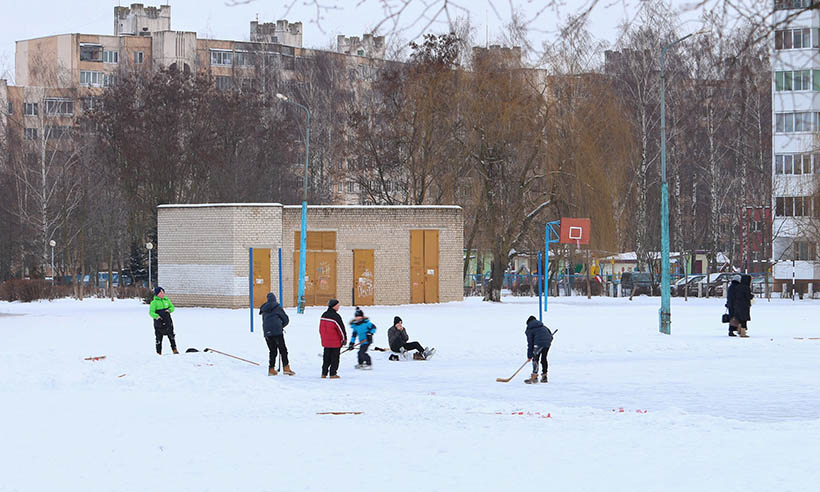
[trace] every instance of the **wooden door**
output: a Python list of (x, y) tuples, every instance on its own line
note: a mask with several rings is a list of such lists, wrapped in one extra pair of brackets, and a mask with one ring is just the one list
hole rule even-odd
[[(314, 277), (315, 261), (315, 253), (311, 252), (306, 252), (305, 284), (305, 305), (308, 306), (315, 305), (315, 288)], [(298, 305), (299, 266), (299, 261), (300, 255), (297, 250), (294, 254), (294, 288), (293, 293), (294, 305)]]
[(439, 230), (424, 230), (424, 303), (439, 303)]
[(313, 277), (312, 283), (313, 287), (313, 292), (312, 303), (307, 305), (326, 305), (330, 299), (336, 297), (336, 252), (317, 252), (312, 254), (314, 255), (313, 267), (310, 271)]
[(271, 290), (271, 277), (270, 260), (271, 250), (268, 248), (253, 248), (252, 255), (253, 291), (254, 307), (259, 308), (266, 300), (267, 295)]
[(424, 231), (420, 230), (410, 230), (410, 303), (424, 303)]
[(353, 304), (357, 306), (370, 305), (374, 305), (374, 296), (375, 292), (374, 287), (375, 274), (374, 265), (374, 250), (353, 250), (353, 266), (354, 270), (353, 281)]

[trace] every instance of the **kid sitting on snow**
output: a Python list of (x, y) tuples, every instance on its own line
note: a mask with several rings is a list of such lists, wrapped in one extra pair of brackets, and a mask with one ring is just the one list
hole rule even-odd
[[(400, 352), (408, 350), (414, 350), (418, 351), (414, 355), (414, 359), (419, 360), (426, 360), (436, 350), (432, 348), (425, 348), (417, 341), (409, 342), (409, 336), (403, 325), (402, 319), (398, 316), (394, 316), (394, 325), (388, 329), (388, 341), (391, 351), (396, 352)], [(389, 360), (399, 360), (398, 355), (391, 355)]]
[(528, 384), (538, 383), (538, 376), (539, 358), (541, 359), (542, 371), (541, 383), (548, 383), (547, 373), (548, 367), (547, 356), (553, 337), (552, 332), (537, 319), (533, 316), (529, 316), (527, 320), (526, 328), (525, 332), (527, 339), (528, 346), (527, 353), (528, 360), (532, 360), (532, 373), (530, 378), (523, 381)]
[(357, 307), (354, 316), (354, 320), (351, 321), (351, 329), (352, 333), (349, 345), (349, 350), (353, 350), (355, 345), (355, 341), (358, 336), (360, 344), (358, 355), (358, 364), (354, 367), (357, 369), (372, 369), (372, 361), (367, 351), (373, 341), (373, 335), (376, 330), (376, 326), (365, 317), (361, 308)]
[(154, 290), (154, 297), (149, 307), (149, 315), (153, 320), (156, 342), (156, 352), (161, 356), (163, 336), (167, 336), (169, 340), (171, 348), (174, 354), (178, 354), (173, 328), (173, 324), (170, 313), (174, 311), (175, 307), (167, 297), (163, 288), (158, 286)]

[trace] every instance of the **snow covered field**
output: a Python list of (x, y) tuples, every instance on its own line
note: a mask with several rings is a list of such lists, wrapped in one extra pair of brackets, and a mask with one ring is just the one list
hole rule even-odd
[[(0, 303), (0, 318), (0, 490), (209, 490), (416, 491), (493, 490), (610, 491), (813, 491), (820, 487), (820, 340), (797, 340), (793, 337), (820, 337), (820, 301), (755, 300), (747, 339), (726, 337), (721, 299), (672, 299), (672, 337), (657, 333), (659, 298), (614, 299), (552, 298), (545, 324), (558, 331), (550, 353), (550, 384), (523, 385), (527, 367), (510, 383), (497, 383), (496, 377), (509, 377), (526, 359), (525, 318), (537, 312), (537, 298), (508, 298), (498, 306), (472, 298), (461, 303), (364, 308), (379, 329), (374, 345), (386, 347), (386, 331), (396, 313), (403, 318), (411, 338), (438, 349), (433, 360), (389, 362), (386, 354), (373, 352), (374, 370), (354, 371), (355, 353), (342, 354), (339, 380), (320, 379), (319, 308), (309, 308), (303, 317), (288, 309), (292, 321), (286, 335), (294, 376), (266, 376), (267, 351), (257, 315), (255, 333), (249, 333), (249, 311), (179, 308), (173, 315), (179, 349), (211, 347), (261, 363), (259, 367), (213, 353), (170, 355), (166, 339), (163, 357), (156, 356), (148, 306), (135, 301), (71, 300), (25, 304)], [(317, 415), (325, 411), (361, 411), (361, 415)], [(346, 305), (340, 312), (347, 322), (354, 310)], [(104, 355), (104, 361), (85, 361), (84, 357)]]

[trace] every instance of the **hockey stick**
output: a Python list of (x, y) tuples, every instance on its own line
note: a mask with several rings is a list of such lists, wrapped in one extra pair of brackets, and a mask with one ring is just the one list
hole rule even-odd
[(212, 352), (216, 353), (237, 359), (254, 365), (258, 366), (260, 365), (256, 362), (255, 362), (245, 359), (226, 353), (210, 348), (206, 348), (205, 347), (204, 352)]
[(520, 367), (511, 377), (507, 378), (497, 378), (496, 381), (505, 383), (511, 381), (527, 364), (531, 362), (531, 359), (527, 359)]
[[(340, 351), (340, 355), (346, 352), (348, 352), (352, 350), (348, 348), (343, 349), (345, 350)], [(362, 342), (360, 342), (356, 344), (355, 343), (354, 348), (358, 347), (361, 343)], [(322, 353), (316, 354), (320, 357), (322, 357), (325, 355)]]

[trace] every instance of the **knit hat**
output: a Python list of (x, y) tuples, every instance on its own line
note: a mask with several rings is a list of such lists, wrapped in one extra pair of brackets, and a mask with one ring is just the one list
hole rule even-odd
[(158, 286), (154, 288), (154, 295), (156, 296), (161, 292), (165, 290), (162, 287)]
[(339, 301), (337, 299), (333, 298), (329, 300), (328, 305), (329, 308), (332, 308), (338, 304), (339, 304)]
[(536, 318), (532, 315), (531, 314), (527, 320), (527, 324), (528, 324), (532, 321), (536, 320)]
[(364, 314), (361, 308), (357, 306), (354, 315), (356, 317), (364, 317)]
[(395, 316), (394, 319), (393, 324), (395, 325), (402, 322), (402, 320), (399, 316)]

